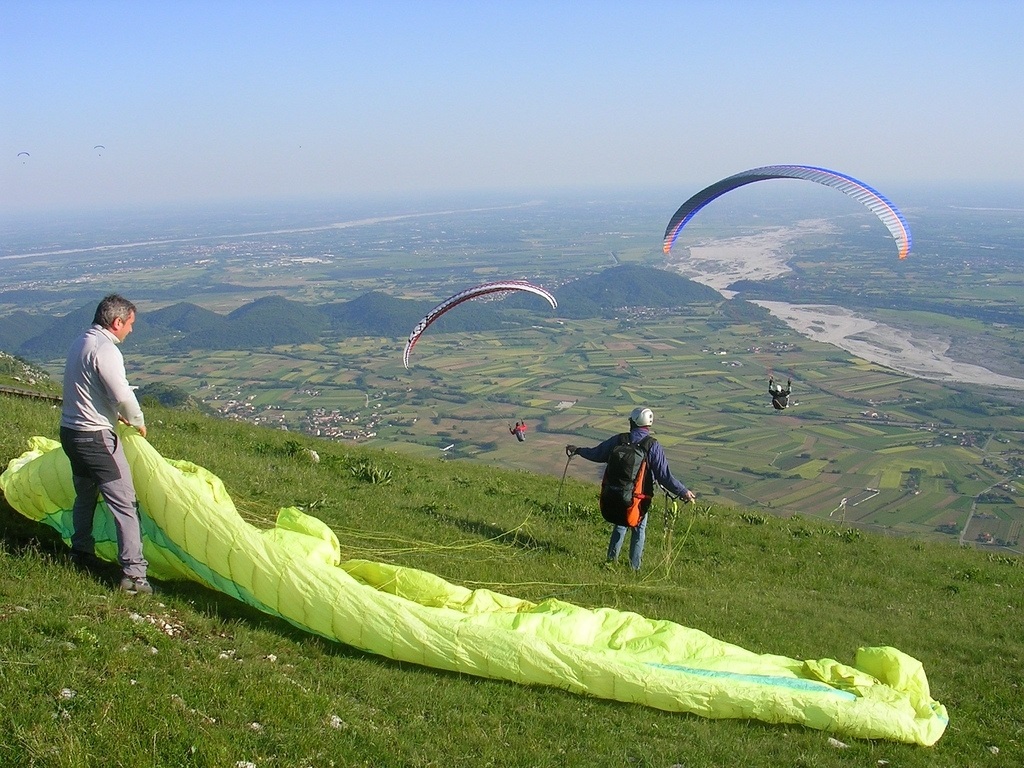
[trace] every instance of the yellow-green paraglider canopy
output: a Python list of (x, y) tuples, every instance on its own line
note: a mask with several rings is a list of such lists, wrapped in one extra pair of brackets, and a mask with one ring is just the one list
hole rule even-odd
[[(139, 434), (127, 429), (120, 432), (133, 473), (142, 515), (145, 553), (153, 576), (162, 579), (192, 579), (234, 597), (305, 630), (389, 658), (483, 677), (554, 686), (583, 694), (713, 718), (743, 718), (775, 723), (796, 723), (836, 734), (930, 745), (940, 739), (948, 722), (945, 708), (931, 698), (922, 664), (893, 647), (859, 648), (853, 667), (831, 659), (803, 661), (769, 654), (757, 654), (682, 625), (609, 608), (588, 609), (555, 599), (534, 603), (485, 589), (467, 589), (420, 570), (364, 560), (341, 561), (338, 539), (325, 523), (292, 507), (280, 510), (275, 527), (261, 530), (242, 520), (220, 478), (193, 463), (165, 459)], [(36, 436), (25, 454), (11, 462), (0, 481), (9, 503), (23, 515), (51, 526), (69, 542), (74, 493), (69, 462), (56, 441)], [(114, 561), (116, 548), (110, 514), (101, 501), (95, 527), (98, 554)]]

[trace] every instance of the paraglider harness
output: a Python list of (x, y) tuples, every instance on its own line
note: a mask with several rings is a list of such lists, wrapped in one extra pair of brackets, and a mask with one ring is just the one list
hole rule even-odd
[(636, 443), (630, 442), (630, 433), (621, 433), (617, 444), (612, 449), (603, 475), (600, 497), (600, 510), (605, 520), (617, 526), (637, 527), (653, 496), (648, 490), (648, 467), (647, 452), (656, 439), (649, 434)]
[(515, 427), (509, 426), (510, 433), (514, 435), (519, 442), (525, 442), (525, 434), (527, 430), (527, 426), (525, 422), (517, 421)]
[(773, 408), (780, 411), (790, 407), (789, 399), (791, 392), (791, 380), (787, 380), (787, 384), (784, 390), (781, 385), (775, 385), (773, 378), (769, 377), (769, 393), (772, 398), (772, 404)]

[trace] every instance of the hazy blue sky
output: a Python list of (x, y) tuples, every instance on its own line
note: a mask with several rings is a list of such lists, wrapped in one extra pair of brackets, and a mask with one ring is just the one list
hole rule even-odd
[(0, 0), (0, 208), (11, 210), (223, 199), (620, 186), (676, 186), (686, 195), (722, 176), (767, 163), (808, 163), (844, 171), (880, 187), (945, 181), (1024, 182), (1024, 4), (1018, 0), (835, 2), (579, 0), (325, 1), (89, 1)]

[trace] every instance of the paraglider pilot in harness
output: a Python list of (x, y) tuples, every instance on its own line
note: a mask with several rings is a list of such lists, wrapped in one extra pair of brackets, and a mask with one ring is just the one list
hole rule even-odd
[(774, 380), (771, 376), (769, 379), (769, 394), (771, 395), (773, 408), (780, 411), (786, 409), (790, 404), (789, 399), (791, 392), (791, 380), (787, 378), (787, 383), (785, 388), (780, 384), (774, 384)]
[(517, 421), (514, 427), (510, 426), (509, 428), (510, 434), (513, 434), (519, 442), (525, 442), (526, 437), (527, 425), (522, 421)]
[(612, 436), (595, 447), (566, 446), (566, 454), (570, 457), (578, 455), (590, 461), (607, 464), (602, 482), (600, 503), (602, 514), (613, 526), (607, 552), (607, 564), (613, 564), (619, 556), (627, 530), (631, 532), (629, 552), (630, 565), (635, 572), (640, 570), (646, 535), (647, 513), (653, 499), (655, 482), (669, 494), (691, 501), (695, 500), (696, 495), (671, 474), (662, 446), (649, 434), (654, 416), (650, 408), (638, 407), (631, 412), (629, 419), (630, 432)]

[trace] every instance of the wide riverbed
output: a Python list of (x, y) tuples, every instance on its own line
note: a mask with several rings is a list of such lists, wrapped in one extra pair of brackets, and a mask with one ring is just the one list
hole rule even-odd
[[(828, 343), (868, 360), (918, 378), (1024, 390), (1024, 379), (999, 374), (981, 366), (957, 361), (949, 356), (950, 339), (937, 334), (929, 335), (903, 330), (858, 314), (841, 306), (816, 304), (803, 305), (771, 301), (755, 301), (795, 330), (813, 340)], [(828, 231), (827, 223), (815, 220), (746, 237), (739, 237), (691, 247), (685, 256), (673, 258), (669, 267), (693, 280), (714, 288), (727, 297), (734, 295), (726, 287), (739, 280), (767, 280), (791, 271), (786, 262), (789, 243), (807, 234)]]

